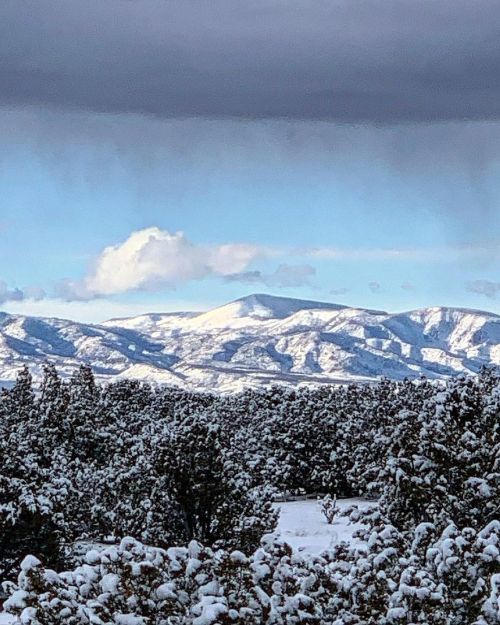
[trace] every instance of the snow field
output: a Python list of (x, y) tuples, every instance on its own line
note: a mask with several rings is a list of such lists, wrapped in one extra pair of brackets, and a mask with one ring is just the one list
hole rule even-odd
[[(280, 510), (280, 516), (276, 533), (293, 548), (299, 551), (314, 554), (318, 554), (343, 541), (348, 542), (357, 541), (353, 537), (354, 532), (363, 526), (359, 523), (350, 523), (347, 516), (338, 516), (332, 525), (328, 524), (322, 514), (317, 500), (283, 502), (275, 504)], [(375, 504), (359, 498), (351, 498), (336, 501), (341, 513), (355, 505), (361, 510), (367, 509)]]

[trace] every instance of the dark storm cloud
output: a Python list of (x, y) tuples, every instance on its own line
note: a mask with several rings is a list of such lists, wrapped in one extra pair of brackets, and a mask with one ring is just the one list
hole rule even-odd
[(467, 119), (498, 119), (500, 115), (500, 13), (497, 0), (386, 0), (382, 1), (324, 0), (257, 0), (242, 2), (238, 0), (42, 0), (2, 0), (0, 7), (0, 103), (11, 106), (42, 105), (117, 113), (138, 113), (162, 117), (285, 118), (350, 122), (422, 122)]

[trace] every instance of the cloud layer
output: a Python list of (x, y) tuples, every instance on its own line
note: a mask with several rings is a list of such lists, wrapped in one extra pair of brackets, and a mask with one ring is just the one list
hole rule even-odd
[(320, 0), (312, 5), (308, 0), (275, 1), (205, 0), (144, 0), (135, 3), (118, 0), (25, 0), (3, 0), (0, 6), (0, 97), (2, 104), (41, 105), (109, 112), (137, 113), (163, 117), (207, 117), (325, 119), (346, 122), (420, 122), (463, 119), (498, 119), (500, 115), (500, 14), (496, 0), (423, 0), (416, 2), (361, 0)]
[[(481, 259), (485, 253), (488, 257), (492, 248), (488, 246), (463, 246), (444, 248), (352, 248), (346, 249), (334, 247), (310, 248), (295, 248), (262, 246), (241, 242), (233, 242), (214, 245), (193, 243), (183, 232), (171, 232), (155, 226), (132, 232), (125, 240), (104, 248), (97, 256), (82, 279), (66, 278), (56, 283), (55, 289), (48, 294), (42, 287), (13, 288), (0, 279), (0, 304), (15, 302), (38, 302), (47, 298), (56, 298), (68, 302), (84, 302), (132, 292), (156, 293), (199, 280), (218, 278), (220, 282), (267, 286), (271, 288), (284, 288), (315, 287), (316, 266), (303, 261), (381, 262), (399, 262), (404, 264), (440, 260), (441, 263), (454, 262), (458, 259), (468, 263), (473, 259)], [(470, 280), (465, 286), (467, 291), (494, 299), (500, 292), (500, 283), (484, 279)], [(375, 279), (366, 284), (370, 292), (376, 294), (383, 292), (382, 285)], [(349, 287), (331, 288), (330, 295), (344, 295), (350, 291)], [(398, 286), (408, 293), (416, 288), (412, 282), (404, 281)], [(302, 262), (287, 262), (295, 259)]]
[(316, 275), (316, 269), (310, 265), (304, 264), (293, 265), (289, 264), (280, 264), (274, 272), (267, 273), (260, 270), (256, 270), (231, 274), (226, 276), (226, 280), (236, 282), (247, 284), (262, 284), (269, 287), (286, 288), (294, 288), (304, 286), (311, 285), (311, 279)]
[(123, 242), (104, 249), (85, 278), (80, 281), (65, 281), (59, 285), (59, 294), (67, 299), (85, 299), (134, 291), (154, 291), (164, 288), (174, 287), (178, 284), (211, 276), (229, 276), (246, 270), (250, 263), (263, 254), (263, 250), (257, 246), (234, 243), (211, 246), (197, 245), (188, 240), (183, 232), (171, 233), (156, 227), (150, 227), (133, 233)]
[(36, 287), (29, 287), (24, 289), (16, 288), (10, 288), (4, 280), (0, 280), (0, 305), (9, 302), (19, 302), (27, 300), (39, 301), (45, 297), (45, 293), (43, 289)]
[(491, 299), (495, 299), (500, 292), (500, 282), (496, 282), (483, 279), (472, 281), (467, 283), (467, 291), (478, 294), (483, 295)]
[(11, 301), (21, 301), (24, 299), (24, 295), (23, 291), (17, 288), (10, 289), (5, 281), (0, 281), (0, 304), (2, 304)]
[[(447, 259), (453, 263), (458, 257), (468, 258), (484, 254), (484, 248), (457, 247), (446, 250), (439, 248), (417, 249), (393, 248), (389, 249), (369, 248), (349, 249), (325, 247), (321, 248), (277, 248), (253, 245), (245, 243), (228, 243), (217, 245), (201, 245), (193, 243), (181, 232), (172, 233), (155, 226), (133, 232), (122, 242), (106, 247), (93, 262), (85, 277), (80, 280), (65, 279), (57, 285), (57, 296), (67, 300), (89, 300), (94, 298), (121, 294), (133, 291), (155, 292), (193, 281), (214, 277), (230, 282), (264, 285), (271, 288), (294, 288), (311, 285), (317, 268), (306, 262), (294, 263), (282, 262), (287, 256), (303, 260), (356, 261), (376, 261), (425, 262), (436, 258)], [(282, 259), (276, 268), (265, 271), (255, 266), (256, 261)], [(376, 281), (370, 281), (367, 288), (373, 293), (381, 292), (381, 285)], [(22, 297), (22, 292), (12, 291), (9, 298)], [(411, 290), (413, 285), (404, 282), (402, 289)], [(483, 294), (478, 285), (468, 289)]]

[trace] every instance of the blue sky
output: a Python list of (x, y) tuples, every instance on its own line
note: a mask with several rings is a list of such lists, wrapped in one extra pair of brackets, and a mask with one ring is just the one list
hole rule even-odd
[(143, 312), (207, 308), (253, 292), (268, 292), (396, 311), (426, 306), (451, 305), (500, 311), (500, 57), (497, 46), (500, 15), (493, 0), (402, 3), (398, 0), (316, 3), (313, 10), (308, 0), (241, 2), (237, 0), (196, 1), (48, 0), (2, 0), (0, 10), (0, 307), (8, 311), (94, 320)]
[[(424, 130), (348, 127), (325, 123), (286, 122), (162, 121), (133, 116), (66, 113), (63, 119), (35, 111), (2, 111), (4, 132), (0, 179), (0, 260), (4, 294), (2, 308), (8, 311), (63, 316), (96, 321), (112, 316), (181, 309), (204, 309), (253, 292), (269, 292), (394, 311), (426, 306), (443, 305), (483, 308), (500, 312), (495, 285), (499, 282), (498, 216), (498, 160), (489, 154), (487, 166), (478, 177), (466, 159), (451, 162), (430, 128), (424, 129), (437, 148), (430, 163), (425, 162), (428, 145), (418, 147), (405, 162), (400, 147)], [(147, 229), (155, 239), (183, 232), (183, 246), (170, 250), (172, 242), (160, 241), (156, 267), (139, 268), (119, 250), (126, 241)], [(228, 244), (252, 248), (239, 264), (230, 254), (223, 268), (183, 270), (195, 258), (204, 267), (204, 256)], [(96, 277), (106, 247), (115, 246), (114, 267), (103, 277)], [(123, 283), (113, 285), (113, 273), (125, 264), (130, 272)]]

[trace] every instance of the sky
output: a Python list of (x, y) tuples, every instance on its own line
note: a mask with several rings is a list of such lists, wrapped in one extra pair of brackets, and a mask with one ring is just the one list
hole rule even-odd
[(393, 311), (432, 306), (459, 306), (500, 312), (500, 16), (496, 2), (435, 1), (257, 0), (253, 3), (224, 0), (86, 0), (3, 0), (0, 4), (0, 308), (5, 311), (95, 321), (153, 311), (204, 310), (256, 291)]

